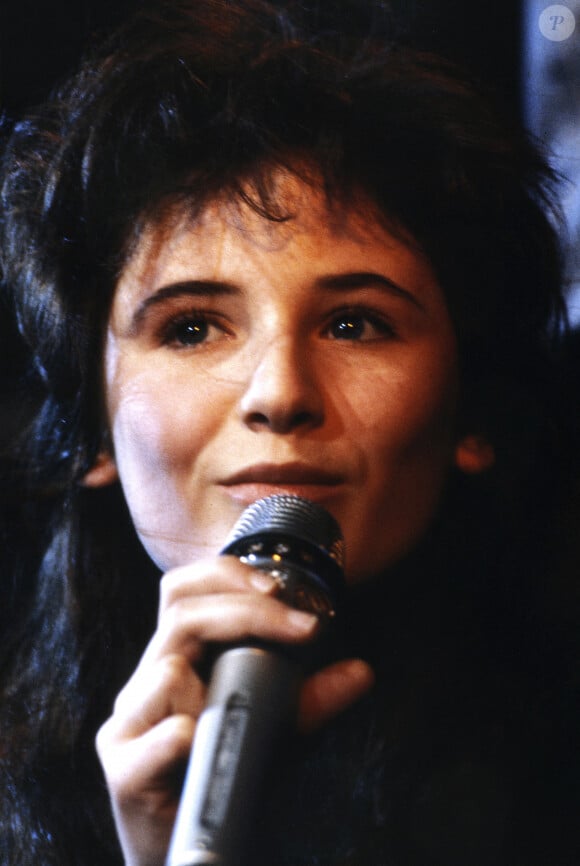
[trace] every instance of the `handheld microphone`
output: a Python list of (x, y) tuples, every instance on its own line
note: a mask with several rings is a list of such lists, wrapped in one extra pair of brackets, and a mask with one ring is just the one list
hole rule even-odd
[[(224, 649), (213, 664), (206, 705), (198, 723), (167, 859), (166, 866), (239, 866), (263, 775), (276, 743), (295, 717), (301, 676), (300, 649), (256, 642)], [(221, 553), (236, 556), (254, 567), (268, 572), (279, 584), (278, 597), (291, 606), (317, 614), (323, 622), (333, 617), (339, 604), (344, 580), (342, 569), (344, 553), (341, 531), (333, 517), (321, 506), (296, 496), (281, 494), (261, 499), (247, 508), (234, 527)]]

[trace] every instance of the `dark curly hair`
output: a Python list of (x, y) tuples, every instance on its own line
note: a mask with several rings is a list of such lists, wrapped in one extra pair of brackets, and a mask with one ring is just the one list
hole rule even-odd
[[(17, 124), (5, 150), (2, 169), (2, 265), (7, 282), (16, 291), (19, 322), (48, 394), (34, 434), (39, 472), (51, 485), (81, 478), (93, 461), (104, 433), (98, 394), (101, 337), (116, 280), (146, 222), (160, 220), (166, 207), (179, 201), (196, 212), (219, 193), (247, 199), (249, 183), (255, 191), (251, 204), (268, 218), (285, 218), (268, 182), (277, 168), (297, 173), (305, 163), (319, 171), (329, 195), (350, 196), (357, 188), (372, 198), (386, 218), (403, 226), (427, 253), (444, 289), (462, 348), (465, 373), (507, 376), (542, 345), (561, 315), (559, 255), (552, 228), (546, 217), (550, 180), (544, 164), (522, 133), (499, 122), (477, 91), (439, 59), (400, 47), (378, 28), (390, 19), (379, 4), (353, 4), (359, 11), (348, 32), (337, 31), (332, 17), (294, 3), (286, 5), (249, 0), (204, 0), (194, 3), (163, 3), (138, 15), (103, 47), (42, 111)], [(363, 26), (365, 8), (371, 20)]]

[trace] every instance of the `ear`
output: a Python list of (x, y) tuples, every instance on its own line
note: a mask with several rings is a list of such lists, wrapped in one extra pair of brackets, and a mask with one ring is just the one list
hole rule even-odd
[(90, 488), (100, 488), (111, 484), (119, 478), (115, 461), (111, 454), (107, 451), (100, 451), (93, 465), (84, 476), (81, 482), (82, 486)]
[(487, 470), (493, 466), (495, 462), (495, 451), (492, 445), (483, 434), (469, 434), (459, 440), (456, 446), (454, 460), (456, 467), (461, 471), (467, 474), (478, 474)]

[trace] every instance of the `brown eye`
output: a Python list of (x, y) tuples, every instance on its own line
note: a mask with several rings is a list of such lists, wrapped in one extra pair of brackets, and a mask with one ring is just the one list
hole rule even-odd
[(328, 336), (332, 339), (346, 341), (370, 341), (394, 337), (395, 331), (389, 322), (375, 314), (364, 311), (346, 311), (334, 316), (327, 329)]
[(173, 331), (173, 339), (185, 345), (196, 345), (206, 340), (208, 336), (209, 327), (208, 321), (198, 320), (193, 321), (185, 321), (174, 326)]
[(359, 339), (363, 336), (365, 329), (365, 321), (362, 316), (348, 315), (335, 320), (332, 324), (330, 330), (331, 335), (336, 339), (353, 340)]
[(162, 343), (166, 345), (189, 348), (198, 346), (206, 342), (217, 339), (224, 332), (210, 320), (202, 315), (188, 313), (171, 319), (162, 331)]

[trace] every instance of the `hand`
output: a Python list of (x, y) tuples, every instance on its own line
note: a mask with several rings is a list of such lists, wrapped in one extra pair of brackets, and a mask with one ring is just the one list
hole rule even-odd
[[(255, 571), (234, 558), (221, 556), (168, 572), (162, 580), (158, 627), (135, 672), (115, 702), (114, 713), (97, 735), (97, 748), (109, 788), (116, 825), (127, 866), (163, 866), (178, 806), (184, 765), (189, 757), (196, 723), (204, 707), (206, 687), (198, 672), (207, 642), (239, 642), (251, 637), (282, 643), (304, 643), (315, 638), (318, 624), (315, 616), (294, 610), (275, 598), (276, 582), (265, 573)], [(369, 689), (373, 680), (371, 670), (361, 661), (347, 659), (311, 676), (303, 686), (299, 712), (299, 725), (305, 732), (316, 728), (349, 705)]]

